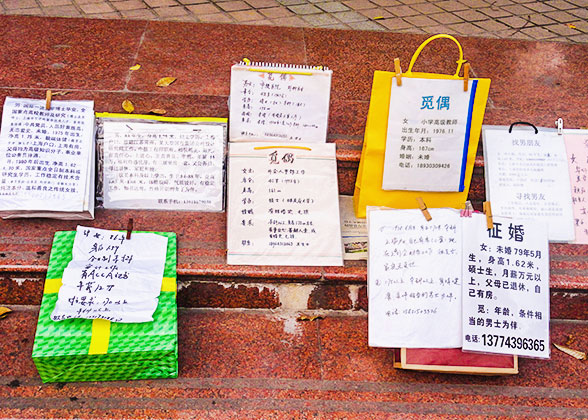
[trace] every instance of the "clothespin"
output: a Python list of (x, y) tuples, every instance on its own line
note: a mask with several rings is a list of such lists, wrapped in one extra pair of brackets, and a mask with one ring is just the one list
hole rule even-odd
[(421, 210), (426, 220), (428, 221), (432, 220), (432, 217), (429, 212), (426, 205), (421, 197), (416, 197), (416, 201), (418, 202), (420, 210)]
[(402, 72), (399, 58), (395, 58), (394, 60), (394, 64), (396, 76), (397, 86), (401, 86), (402, 84)]
[(483, 209), (484, 213), (486, 216), (487, 228), (488, 230), (493, 229), (494, 225), (493, 223), (493, 219), (490, 201), (485, 201), (483, 204)]
[(45, 108), (46, 110), (50, 110), (51, 108), (52, 95), (52, 91), (51, 90), (47, 90), (46, 93), (46, 101)]
[(466, 92), (468, 91), (469, 83), (469, 76), (470, 64), (466, 62), (464, 65), (464, 92)]
[(559, 135), (563, 135), (563, 120), (562, 118), (558, 118), (555, 123), (556, 123), (557, 129), (557, 134)]
[(131, 235), (133, 228), (133, 218), (129, 218), (127, 226), (126, 235), (126, 239), (129, 240), (131, 239)]
[(472, 217), (472, 214), (474, 210), (473, 206), (470, 200), (467, 200), (465, 203), (465, 207), (460, 212), (460, 216), (463, 217)]

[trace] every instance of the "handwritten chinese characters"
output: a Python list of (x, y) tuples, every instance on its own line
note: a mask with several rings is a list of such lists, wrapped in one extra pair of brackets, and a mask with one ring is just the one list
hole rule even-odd
[(105, 152), (104, 173), (104, 207), (109, 208), (139, 208), (208, 211), (221, 211), (223, 207), (223, 185), (224, 137), (222, 125), (196, 124), (122, 122), (105, 120), (104, 125), (104, 148)]
[(463, 349), (467, 350), (538, 357), (549, 357), (549, 262), (547, 234), (547, 228), (544, 221), (522, 220), (494, 217), (494, 228), (487, 231), (485, 216), (475, 213), (472, 218), (463, 218), (464, 234), (463, 255)]
[(588, 131), (584, 130), (567, 130), (564, 134), (570, 177), (574, 217), (575, 237), (574, 243), (581, 244), (588, 244)]
[(228, 247), (227, 264), (284, 265), (342, 265), (341, 235), (340, 231), (335, 148), (334, 144), (309, 144), (299, 145), (256, 143), (231, 143), (229, 150), (229, 171), (227, 239)]
[(464, 176), (469, 140), (469, 132), (471, 116), (471, 103), (475, 95), (477, 81), (470, 82), (470, 90), (463, 92), (463, 81), (454, 80), (403, 78), (402, 87), (392, 83), (388, 121), (383, 181), (382, 188), (386, 190), (449, 191), (464, 191)]
[(51, 317), (54, 322), (73, 318), (104, 319), (116, 322), (148, 322), (153, 320), (152, 316), (157, 307), (161, 288), (167, 248), (167, 238), (153, 233), (133, 233), (131, 239), (127, 241), (125, 232), (114, 231), (78, 226), (73, 247), (73, 258), (64, 271), (56, 305)]
[(51, 109), (45, 110), (45, 100), (22, 99), (7, 97), (4, 106), (0, 140), (0, 211), (17, 211), (15, 210), (91, 213), (89, 218), (93, 217), (93, 197), (91, 193), (90, 179), (93, 172), (93, 138), (94, 118), (92, 101), (52, 101)]
[(368, 332), (370, 346), (387, 347), (445, 348), (461, 346), (461, 224), (457, 211), (448, 209), (429, 209), (433, 221), (427, 222), (420, 210), (372, 210), (368, 212), (369, 245), (368, 272), (369, 313)]
[(486, 195), (492, 203), (492, 210), (495, 215), (509, 217), (539, 219), (547, 222), (550, 241), (570, 241), (574, 239), (574, 225), (570, 182), (565, 148), (562, 136), (558, 136), (556, 132), (540, 130), (538, 134), (524, 127), (514, 127), (511, 134), (506, 127), (497, 127), (487, 126), (483, 130), (486, 184)]
[(332, 72), (328, 70), (318, 70), (307, 68), (236, 65), (232, 67), (230, 101), (230, 141), (237, 141), (320, 142), (326, 141), (331, 79)]

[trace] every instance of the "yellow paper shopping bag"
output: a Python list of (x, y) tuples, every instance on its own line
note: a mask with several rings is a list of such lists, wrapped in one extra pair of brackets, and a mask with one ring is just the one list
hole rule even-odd
[[(401, 73), (399, 62), (395, 60), (396, 72), (375, 71), (361, 158), (354, 194), (354, 209), (357, 217), (366, 217), (366, 206), (383, 206), (395, 208), (418, 208), (417, 197), (421, 197), (428, 207), (445, 207), (462, 208), (467, 198), (490, 85), (490, 79), (468, 78), (469, 65), (464, 66), (464, 76), (458, 75), (464, 62), (462, 48), (458, 41), (450, 35), (440, 34), (432, 37), (423, 42), (412, 56), (407, 73)], [(411, 71), (420, 53), (427, 44), (438, 38), (446, 38), (454, 41), (460, 51), (455, 74), (451, 75)], [(427, 109), (450, 110), (450, 96), (445, 96), (433, 88), (430, 96), (422, 94), (416, 87), (440, 85), (430, 80), (440, 80), (464, 81), (462, 90), (468, 93), (462, 116), (465, 123), (458, 126), (451, 126), (458, 120), (450, 118), (442, 119), (421, 117)], [(419, 120), (418, 127), (402, 126), (403, 121), (389, 122), (391, 107), (391, 95), (397, 95), (392, 102), (398, 109), (398, 98), (410, 97), (413, 93), (418, 96), (411, 99), (420, 101)], [(431, 147), (431, 133), (454, 129), (460, 134), (453, 137), (460, 139), (459, 149), (443, 150), (446, 156), (450, 156), (455, 165), (435, 163), (428, 160), (439, 146)], [(443, 185), (435, 174), (436, 167), (445, 171), (449, 185)], [(408, 176), (400, 176), (405, 168), (411, 169), (404, 171)], [(392, 154), (390, 144), (396, 147)], [(459, 108), (450, 112), (462, 112)], [(408, 134), (396, 135), (397, 131)], [(455, 82), (450, 84), (455, 91)], [(442, 83), (441, 92), (447, 83)], [(389, 148), (386, 156), (387, 142)]]

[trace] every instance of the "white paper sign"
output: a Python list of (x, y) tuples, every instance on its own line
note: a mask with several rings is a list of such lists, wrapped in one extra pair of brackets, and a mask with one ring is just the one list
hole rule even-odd
[(341, 233), (339, 219), (337, 176), (335, 144), (306, 144), (302, 145), (255, 143), (231, 143), (229, 149), (229, 173), (227, 239), (228, 249), (227, 264), (267, 265), (342, 266)]
[(132, 208), (207, 211), (223, 211), (223, 191), (224, 137), (222, 125), (123, 122), (104, 120), (104, 208)]
[(366, 219), (360, 219), (355, 216), (353, 204), (353, 197), (349, 196), (339, 195), (340, 218), (342, 241), (344, 249), (344, 260), (367, 260), (367, 248), (368, 244), (367, 225)]
[(73, 247), (73, 258), (64, 271), (56, 305), (51, 317), (53, 321), (75, 318), (94, 319), (104, 319), (116, 322), (148, 322), (153, 320), (152, 316), (156, 309), (161, 288), (167, 248), (167, 238), (153, 233), (133, 233), (130, 240), (126, 240), (126, 233), (114, 231), (78, 226)]
[(504, 217), (537, 219), (547, 222), (550, 241), (574, 241), (574, 225), (571, 192), (566, 152), (562, 136), (558, 136), (556, 131), (546, 131), (542, 128), (537, 134), (531, 129), (515, 126), (510, 134), (507, 127), (499, 127), (485, 126), (483, 130), (486, 188), (486, 196), (491, 202), (493, 214)]
[(572, 199), (574, 216), (575, 236), (574, 244), (588, 244), (588, 130), (565, 130), (564, 135), (570, 175), (570, 180), (572, 192)]
[(257, 65), (234, 65), (231, 69), (230, 104), (230, 141), (313, 142), (325, 143), (326, 141), (332, 70), (316, 70), (307, 66)]
[(464, 92), (462, 80), (402, 78), (402, 85), (398, 86), (392, 81), (382, 188), (386, 190), (449, 191), (463, 191), (467, 154), (469, 142), (471, 117), (477, 81), (470, 81), (468, 91)]
[(494, 217), (494, 229), (487, 231), (485, 216), (475, 213), (472, 218), (463, 218), (464, 233), (463, 248), (463, 349), (467, 350), (545, 358), (549, 357), (550, 350), (549, 331), (549, 253), (546, 224), (542, 221), (513, 219)]
[(92, 170), (94, 115), (92, 101), (53, 101), (50, 110), (45, 110), (45, 100), (24, 99), (7, 97), (4, 104), (0, 137), (0, 210), (49, 210), (59, 212), (82, 212), (94, 204), (89, 202), (90, 170)]
[(368, 292), (369, 304), (368, 337), (370, 346), (381, 347), (452, 348), (461, 347), (461, 225), (458, 211), (450, 209), (429, 209), (433, 221), (427, 222), (420, 210), (368, 210), (369, 251), (368, 266)]

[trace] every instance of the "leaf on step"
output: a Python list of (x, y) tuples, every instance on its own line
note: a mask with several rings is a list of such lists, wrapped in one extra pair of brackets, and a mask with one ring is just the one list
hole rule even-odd
[(297, 319), (297, 321), (314, 321), (318, 319), (324, 319), (324, 317), (319, 315), (311, 316), (304, 315), (300, 315)]
[(2, 319), (6, 317), (12, 310), (10, 308), (4, 307), (0, 307), (0, 319)]
[(587, 354), (578, 350), (571, 349), (571, 348), (553, 343), (554, 346), (559, 350), (579, 360), (587, 360)]
[(372, 19), (375, 20), (379, 20), (384, 19), (384, 16), (376, 16)]
[(157, 81), (156, 86), (161, 87), (165, 87), (170, 85), (176, 81), (176, 78), (174, 77), (163, 77)]
[(571, 24), (567, 24), (568, 27), (572, 29), (576, 29), (578, 28), (574, 25), (570, 23)]
[(568, 347), (574, 343), (575, 341), (575, 337), (571, 334), (569, 334), (567, 339), (565, 343), (565, 346), (569, 346)]
[(133, 104), (130, 100), (124, 100), (122, 103), (122, 108), (128, 113), (132, 113), (135, 109), (134, 105)]
[(149, 110), (148, 114), (163, 115), (164, 115), (168, 112), (164, 109), (156, 109), (158, 108)]
[(130, 71), (135, 71), (140, 69), (141, 67), (141, 65), (139, 64), (137, 64), (129, 68)]

